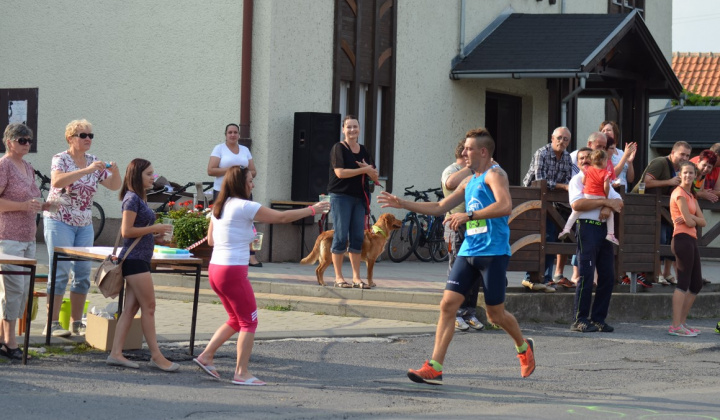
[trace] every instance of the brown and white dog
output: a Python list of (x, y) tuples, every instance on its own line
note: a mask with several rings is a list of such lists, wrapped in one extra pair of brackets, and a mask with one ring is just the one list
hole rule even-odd
[[(376, 260), (383, 251), (392, 231), (401, 228), (402, 222), (389, 213), (383, 213), (373, 226), (372, 231), (365, 231), (361, 252), (361, 261), (365, 261), (367, 268), (367, 279), (369, 287), (374, 287), (373, 276), (373, 268)], [(328, 230), (319, 235), (310, 254), (299, 262), (302, 264), (312, 264), (319, 260), (319, 264), (316, 270), (316, 274), (318, 283), (323, 286), (325, 285), (323, 277), (325, 271), (332, 263), (331, 249), (334, 232), (333, 230)]]

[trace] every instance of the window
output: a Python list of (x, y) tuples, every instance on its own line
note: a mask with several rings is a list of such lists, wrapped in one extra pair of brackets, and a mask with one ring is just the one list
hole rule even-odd
[(609, 14), (624, 13), (629, 13), (633, 10), (637, 10), (644, 19), (645, 17), (644, 13), (645, 11), (645, 0), (609, 0), (608, 12)]
[[(8, 112), (0, 112), (0, 126), (3, 132), (9, 123), (21, 122), (33, 130), (35, 140), (38, 139), (37, 127), (38, 121), (38, 88), (28, 88), (26, 89), (0, 89), (0, 105)], [(31, 146), (30, 153), (37, 153), (37, 140)], [(5, 153), (5, 146), (4, 142), (0, 142), (0, 153)]]
[(396, 0), (336, 0), (335, 42), (332, 109), (343, 117), (348, 114), (356, 115), (361, 128), (361, 135), (359, 142), (365, 146), (374, 158), (381, 177), (386, 178), (392, 174), (394, 128), (395, 69), (396, 19)]

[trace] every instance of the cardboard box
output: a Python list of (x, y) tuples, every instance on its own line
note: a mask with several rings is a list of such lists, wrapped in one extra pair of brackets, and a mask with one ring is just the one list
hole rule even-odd
[[(88, 344), (95, 348), (105, 351), (111, 350), (114, 337), (117, 320), (113, 319), (108, 319), (92, 314), (88, 313), (87, 318), (85, 339)], [(140, 317), (136, 316), (133, 320), (124, 344), (123, 350), (136, 350), (142, 348), (143, 337)]]

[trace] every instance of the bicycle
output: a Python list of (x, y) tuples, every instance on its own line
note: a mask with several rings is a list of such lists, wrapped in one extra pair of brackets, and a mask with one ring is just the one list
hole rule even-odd
[[(94, 240), (97, 240), (103, 230), (105, 223), (105, 219), (106, 219), (104, 210), (98, 202), (93, 201), (92, 210), (92, 221), (94, 233)], [(41, 193), (41, 197), (44, 202), (47, 197), (47, 194), (50, 189), (51, 179), (37, 170), (34, 170), (36, 177), (40, 180), (39, 188)], [(39, 213), (36, 217), (36, 223), (39, 227), (41, 216)]]
[[(417, 215), (420, 226), (420, 233), (417, 248), (413, 251), (417, 258), (425, 262), (433, 261), (438, 262), (443, 262), (448, 260), (448, 249), (444, 239), (444, 216)], [(444, 197), (441, 188), (437, 188), (424, 191), (422, 195), (416, 198), (428, 202), (430, 201), (427, 194), (431, 192), (435, 194), (438, 202)]]
[[(393, 232), (390, 237), (387, 252), (388, 258), (394, 262), (401, 262), (408, 258), (414, 252), (417, 258), (426, 262), (433, 260), (439, 262), (448, 260), (448, 252), (444, 242), (443, 216), (434, 216), (420, 215), (411, 211), (406, 214), (402, 222), (401, 228)], [(415, 197), (415, 201), (422, 200), (429, 203), (428, 193), (435, 193), (438, 199), (443, 197), (440, 188), (423, 191), (413, 191), (414, 186), (406, 187), (404, 195)]]

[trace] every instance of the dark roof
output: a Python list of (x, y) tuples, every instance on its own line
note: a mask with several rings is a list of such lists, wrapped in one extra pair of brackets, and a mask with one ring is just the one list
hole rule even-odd
[(682, 140), (686, 141), (692, 145), (694, 151), (705, 149), (720, 141), (720, 107), (688, 107), (661, 115), (651, 131), (650, 147), (661, 148), (671, 147), (676, 142)]
[(573, 78), (584, 76), (599, 87), (605, 87), (606, 82), (631, 79), (647, 83), (649, 95), (679, 97), (682, 88), (670, 65), (657, 45), (640, 15), (635, 11), (629, 14), (521, 14), (515, 13), (502, 15), (467, 46), (465, 57), (458, 56), (452, 63), (451, 78)]

